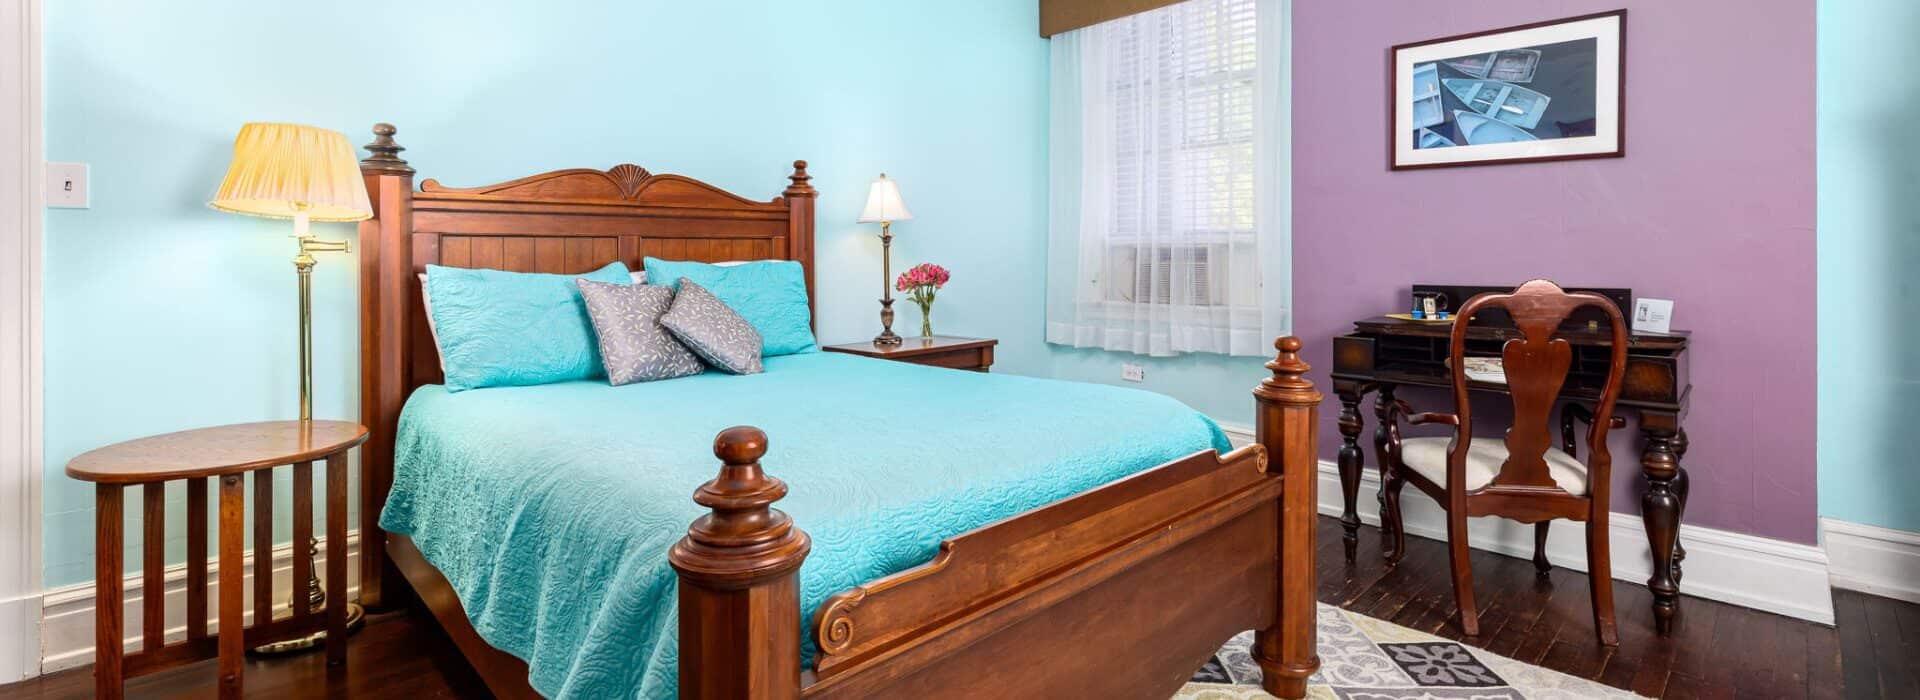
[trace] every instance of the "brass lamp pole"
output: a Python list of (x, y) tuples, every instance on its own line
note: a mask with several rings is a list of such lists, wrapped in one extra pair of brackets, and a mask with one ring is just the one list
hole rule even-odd
[(868, 199), (858, 223), (881, 223), (880, 239), (883, 247), (883, 296), (880, 301), (881, 307), (880, 316), (884, 330), (873, 340), (874, 344), (883, 346), (900, 345), (902, 338), (891, 330), (891, 324), (893, 319), (892, 278), (890, 270), (891, 222), (913, 219), (912, 214), (904, 205), (896, 182), (882, 173), (871, 185)]
[(294, 220), (299, 251), (293, 261), (298, 277), (299, 299), (299, 355), (300, 377), (299, 393), (301, 421), (312, 421), (312, 352), (311, 285), (312, 270), (317, 262), (312, 252), (351, 252), (350, 242), (345, 240), (327, 240), (319, 239), (307, 231), (309, 218), (303, 203)]
[[(310, 221), (347, 222), (369, 219), (373, 214), (352, 146), (341, 133), (295, 124), (253, 123), (244, 125), (235, 141), (233, 161), (210, 205), (219, 210), (248, 215), (292, 220), (299, 253), (292, 260), (298, 279), (299, 420), (312, 421), (312, 351), (311, 278), (316, 252), (350, 252), (349, 241), (319, 239), (309, 231)], [(314, 648), (327, 639), (324, 629), (306, 637), (256, 647), (253, 652), (269, 654), (294, 652)], [(316, 574), (320, 567), (310, 565), (305, 594), (312, 614), (320, 614), (328, 602)], [(358, 629), (364, 619), (364, 610), (352, 602), (342, 601), (348, 608), (348, 630)], [(309, 558), (318, 557), (317, 539), (309, 539)], [(302, 595), (298, 581), (289, 597)]]

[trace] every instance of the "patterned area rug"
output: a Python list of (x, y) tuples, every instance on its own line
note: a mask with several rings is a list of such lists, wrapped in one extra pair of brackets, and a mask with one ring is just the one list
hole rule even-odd
[[(1633, 698), (1637, 695), (1327, 605), (1319, 605), (1318, 648), (1323, 667), (1309, 681), (1308, 698), (1351, 700), (1500, 700), (1513, 699), (1550, 700), (1580, 698)], [(1254, 634), (1250, 630), (1235, 637), (1212, 658), (1174, 698), (1178, 700), (1236, 700), (1273, 697), (1260, 689), (1261, 670), (1249, 653)]]

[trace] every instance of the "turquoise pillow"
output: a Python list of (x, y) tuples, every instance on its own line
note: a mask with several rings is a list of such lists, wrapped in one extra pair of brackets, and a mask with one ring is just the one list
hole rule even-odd
[(816, 351), (803, 267), (796, 261), (767, 260), (725, 265), (686, 261), (670, 261), (647, 257), (644, 266), (649, 282), (677, 288), (680, 279), (690, 279), (709, 291), (746, 320), (763, 337), (762, 356), (775, 356)]
[(575, 281), (581, 279), (620, 284), (633, 282), (625, 264), (615, 262), (590, 273), (573, 275), (512, 272), (427, 265), (426, 287), (444, 371), (446, 388), (451, 392), (494, 386), (535, 385), (603, 376), (603, 368), (587, 309)]

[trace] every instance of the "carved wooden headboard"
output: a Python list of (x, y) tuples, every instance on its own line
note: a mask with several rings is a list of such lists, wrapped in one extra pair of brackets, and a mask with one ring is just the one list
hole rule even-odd
[(684, 176), (654, 174), (628, 163), (605, 170), (583, 169), (559, 170), (483, 187), (452, 188), (428, 178), (414, 191), (414, 171), (400, 156), (393, 125), (377, 123), (361, 167), (376, 216), (360, 224), (362, 416), (372, 435), (362, 450), (362, 598), (368, 605), (381, 605), (382, 583), (401, 581), (388, 576), (383, 534), (376, 525), (392, 481), (393, 446), (400, 409), (413, 389), (443, 379), (427, 323), (417, 276), (428, 264), (534, 272), (583, 273), (619, 260), (638, 271), (644, 257), (706, 261), (785, 259), (801, 262), (810, 294), (813, 288), (814, 191), (804, 161), (795, 161), (784, 192), (769, 201), (754, 201)]

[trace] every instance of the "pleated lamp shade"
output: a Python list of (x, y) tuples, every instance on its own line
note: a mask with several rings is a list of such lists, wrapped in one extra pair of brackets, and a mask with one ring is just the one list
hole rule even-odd
[(249, 123), (243, 126), (235, 140), (233, 160), (210, 206), (223, 211), (271, 218), (294, 218), (303, 211), (312, 221), (335, 222), (361, 221), (372, 217), (372, 211), (354, 149), (342, 133), (310, 126), (276, 123)]

